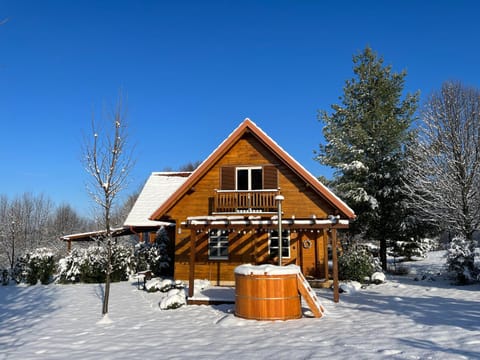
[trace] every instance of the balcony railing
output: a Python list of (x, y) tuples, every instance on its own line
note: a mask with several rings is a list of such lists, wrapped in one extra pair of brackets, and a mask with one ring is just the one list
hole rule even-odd
[(275, 201), (275, 197), (278, 193), (278, 190), (253, 190), (249, 191), (231, 190), (216, 190), (214, 201), (214, 205), (213, 212), (218, 213), (252, 213), (273, 212), (277, 212), (277, 206)]

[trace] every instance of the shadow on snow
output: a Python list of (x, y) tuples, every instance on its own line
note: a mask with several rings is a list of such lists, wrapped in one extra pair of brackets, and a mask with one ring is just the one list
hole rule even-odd
[(0, 324), (0, 349), (20, 347), (24, 344), (24, 332), (33, 331), (34, 324), (52, 316), (52, 313), (59, 308), (54, 302), (57, 297), (58, 289), (54, 286), (48, 286), (39, 285), (35, 286), (6, 286), (0, 287)]

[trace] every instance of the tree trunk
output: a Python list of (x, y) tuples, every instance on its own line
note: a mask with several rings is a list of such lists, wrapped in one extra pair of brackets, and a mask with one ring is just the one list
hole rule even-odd
[(381, 239), (380, 242), (380, 258), (381, 264), (383, 271), (386, 271), (387, 269), (387, 243), (386, 239)]
[(107, 261), (106, 272), (105, 289), (104, 294), (102, 311), (102, 315), (104, 315), (108, 313), (108, 308), (110, 289), (110, 285), (111, 263), (111, 248), (112, 244), (111, 237), (109, 237), (107, 241)]

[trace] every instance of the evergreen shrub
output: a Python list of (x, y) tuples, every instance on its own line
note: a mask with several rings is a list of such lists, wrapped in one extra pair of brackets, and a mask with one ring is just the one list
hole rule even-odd
[(145, 242), (138, 243), (135, 247), (136, 272), (142, 271), (149, 270), (156, 276), (164, 275), (165, 270), (170, 267), (170, 259), (167, 248), (169, 241), (165, 228), (160, 228), (156, 235), (155, 242), (151, 243)]
[[(85, 249), (73, 249), (67, 256), (60, 260), (59, 265), (59, 282), (64, 283), (73, 283), (77, 282), (94, 283), (101, 283), (105, 281), (108, 254), (106, 246), (91, 246)], [(112, 270), (110, 277), (112, 282), (127, 280), (129, 276), (134, 273), (135, 265), (135, 261), (131, 247), (116, 244), (112, 244), (112, 260), (111, 258)]]
[(456, 278), (456, 281), (460, 284), (467, 284), (475, 280), (478, 276), (478, 269), (476, 269), (474, 260), (475, 254), (475, 242), (467, 240), (464, 236), (457, 236), (453, 238), (447, 251), (447, 262), (448, 270), (452, 272)]
[(35, 285), (40, 281), (41, 284), (47, 284), (51, 282), (56, 269), (56, 265), (53, 251), (47, 248), (37, 248), (37, 249), (27, 252), (22, 256), (17, 259), (14, 269), (13, 277), (17, 283), (23, 282), (31, 285)]
[(368, 251), (364, 249), (356, 247), (351, 247), (339, 256), (338, 262), (339, 270), (339, 278), (342, 280), (348, 280), (357, 281), (363, 283), (365, 279), (370, 277), (374, 272), (378, 270), (378, 263)]

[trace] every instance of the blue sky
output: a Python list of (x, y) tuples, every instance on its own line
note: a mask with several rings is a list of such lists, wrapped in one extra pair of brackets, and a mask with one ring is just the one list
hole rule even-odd
[(12, 198), (24, 192), (44, 193), (57, 204), (68, 202), (84, 215), (90, 215), (91, 202), (85, 189), (86, 173), (80, 162), (83, 135), (88, 133), (92, 114), (99, 118), (104, 108), (112, 109), (121, 88), (127, 100), (130, 141), (135, 145), (136, 163), (126, 195), (140, 187), (150, 173), (204, 159), (246, 116), (254, 121), (296, 159), (315, 175), (330, 176), (331, 172), (312, 159), (321, 139), (322, 124), (317, 120), (317, 111), (337, 102), (346, 80), (352, 77), (352, 56), (369, 45), (398, 71), (407, 69), (406, 92), (420, 90), (422, 102), (446, 80), (458, 80), (469, 86), (480, 87), (479, 59), (480, 55), (478, 18), (480, 3), (473, 1), (314, 1), (310, 0), (242, 1), (44, 1), (0, 0), (0, 19), (9, 19), (0, 28), (0, 129), (2, 136), (0, 143), (0, 193)]

